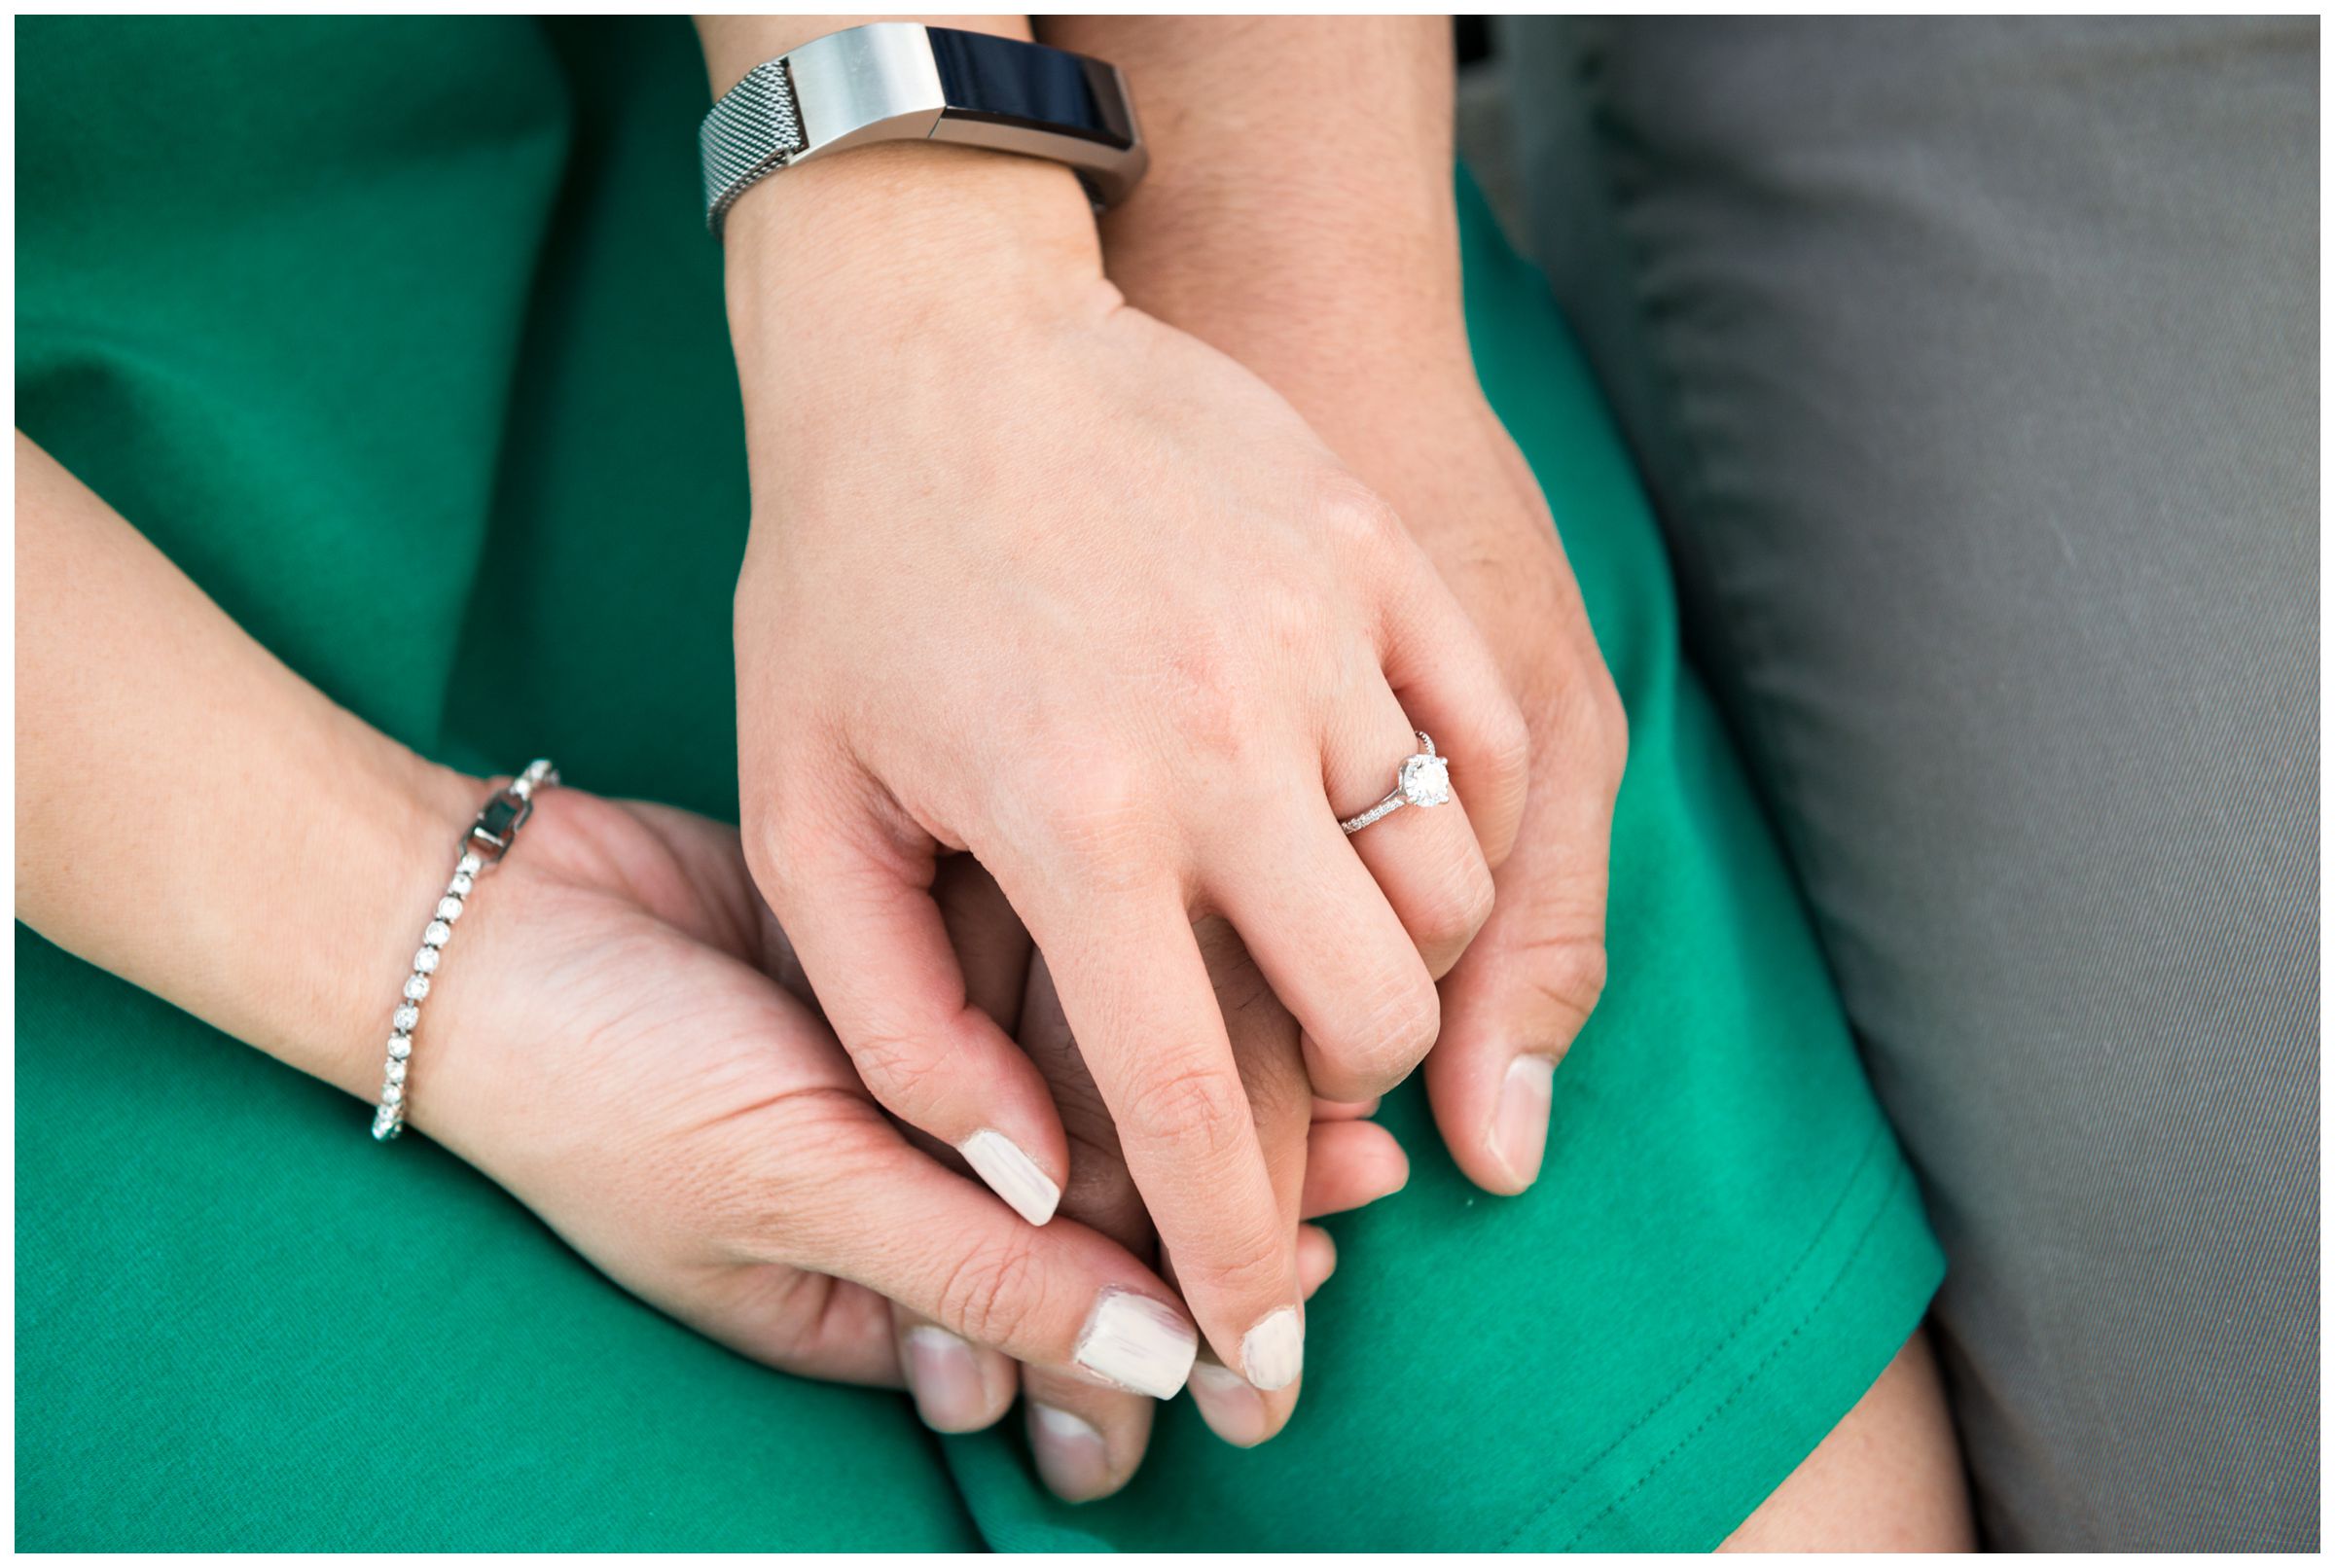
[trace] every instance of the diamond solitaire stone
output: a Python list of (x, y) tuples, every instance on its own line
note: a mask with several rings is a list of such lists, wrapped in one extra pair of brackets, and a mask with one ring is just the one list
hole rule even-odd
[(1399, 772), (1399, 788), (1406, 802), (1420, 807), (1429, 807), (1448, 802), (1452, 798), (1447, 761), (1444, 757), (1428, 754), (1419, 754), (1406, 759)]

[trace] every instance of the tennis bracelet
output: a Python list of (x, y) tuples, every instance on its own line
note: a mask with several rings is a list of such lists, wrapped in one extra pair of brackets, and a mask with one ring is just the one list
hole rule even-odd
[(458, 858), (452, 875), (426, 927), (393, 1016), (381, 1087), (372, 1130), (376, 1141), (395, 1139), (403, 1131), (413, 1036), (445, 948), (475, 886), (475, 879), (500, 862), (532, 813), (534, 793), (558, 784), (559, 773), (550, 761), (539, 759), (487, 800), (458, 846)]

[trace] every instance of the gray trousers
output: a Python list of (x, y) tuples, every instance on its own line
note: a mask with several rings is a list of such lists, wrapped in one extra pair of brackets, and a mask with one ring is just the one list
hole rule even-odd
[(1952, 1267), (1933, 1318), (1988, 1542), (2002, 1548), (2314, 1549), (2317, 1544), (2317, 23), (2309, 20), (1605, 21), (1536, 18), (1501, 33), (1528, 234), (1615, 401), (1666, 521), (1696, 658), (1737, 731), (1804, 885), (1876, 1084), (1918, 1168)]

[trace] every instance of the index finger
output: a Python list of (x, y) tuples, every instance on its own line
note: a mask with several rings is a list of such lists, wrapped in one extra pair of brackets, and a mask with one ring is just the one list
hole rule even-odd
[(1051, 969), (1065, 1016), (1116, 1125), (1126, 1162), (1167, 1251), (1172, 1254), (1186, 1302), (1219, 1357), (1261, 1390), (1285, 1387), (1302, 1372), (1304, 1329), (1294, 1236), (1285, 1224), (1210, 979), (1181, 900), (1163, 888), (1119, 896), (1078, 911), (1033, 910), (1032, 933)]

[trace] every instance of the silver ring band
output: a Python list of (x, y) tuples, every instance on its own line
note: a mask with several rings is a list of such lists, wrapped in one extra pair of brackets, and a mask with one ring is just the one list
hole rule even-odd
[(1429, 736), (1423, 731), (1414, 731), (1421, 749), (1398, 766), (1396, 786), (1386, 797), (1363, 812), (1341, 821), (1341, 829), (1349, 837), (1405, 805), (1412, 804), (1424, 808), (1447, 803), (1453, 797), (1448, 770), (1448, 760), (1438, 755)]

